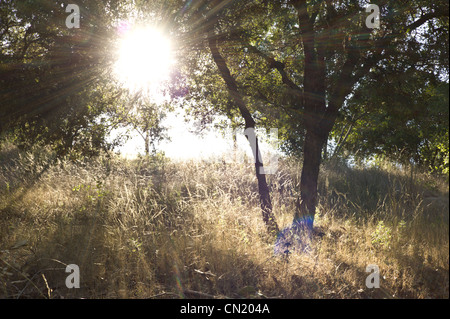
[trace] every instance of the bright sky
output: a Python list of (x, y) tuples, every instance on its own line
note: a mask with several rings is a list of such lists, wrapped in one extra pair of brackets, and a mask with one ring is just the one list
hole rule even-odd
[[(170, 113), (163, 122), (163, 126), (168, 128), (167, 134), (171, 140), (161, 142), (156, 150), (165, 152), (165, 155), (173, 159), (189, 159), (208, 158), (212, 156), (219, 156), (225, 152), (232, 149), (232, 143), (231, 136), (227, 139), (223, 138), (220, 134), (213, 132), (208, 132), (203, 136), (199, 136), (191, 132), (193, 127), (191, 123), (186, 123), (183, 118), (182, 114)], [(141, 137), (135, 134), (135, 137), (131, 139), (123, 146), (119, 150), (125, 157), (134, 157), (139, 153), (144, 155), (144, 143)]]
[[(232, 135), (231, 131), (223, 136), (218, 132), (210, 130), (204, 133), (200, 136), (192, 132), (194, 127), (190, 122), (186, 123), (181, 112), (168, 114), (162, 125), (168, 128), (167, 134), (171, 140), (163, 142), (157, 146), (157, 151), (163, 151), (167, 157), (178, 160), (201, 159), (205, 160), (224, 159), (228, 162), (234, 160)], [(123, 146), (117, 149), (123, 156), (129, 158), (133, 158), (140, 154), (145, 154), (143, 139), (138, 135), (134, 133), (134, 137), (128, 140)], [(250, 161), (253, 158), (251, 149), (248, 141), (242, 132), (237, 132), (237, 140), (238, 154), (245, 154)], [(259, 132), (257, 134), (260, 140), (260, 146), (264, 162), (268, 161), (268, 154), (274, 155), (277, 153), (271, 144), (261, 140), (261, 138), (268, 138)]]

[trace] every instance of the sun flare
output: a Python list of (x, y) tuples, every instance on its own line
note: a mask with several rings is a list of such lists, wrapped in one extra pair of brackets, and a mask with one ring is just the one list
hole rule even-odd
[(170, 69), (173, 63), (172, 48), (171, 41), (155, 28), (149, 27), (144, 27), (126, 32), (121, 39), (118, 50), (118, 58), (115, 64), (115, 72), (122, 85), (132, 90), (155, 90), (169, 77)]

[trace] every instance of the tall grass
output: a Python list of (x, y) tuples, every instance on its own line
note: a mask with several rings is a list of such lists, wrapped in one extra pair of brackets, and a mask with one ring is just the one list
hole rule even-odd
[[(411, 177), (409, 173), (395, 168), (350, 168), (338, 163), (323, 164), (320, 179), (320, 195), (315, 224), (324, 236), (305, 239), (310, 249), (280, 256), (274, 254), (275, 238), (267, 234), (260, 212), (253, 165), (213, 163), (203, 161), (173, 162), (161, 157), (126, 160), (113, 156), (77, 163), (59, 161), (49, 167), (46, 154), (22, 154), (9, 145), (0, 152), (0, 298), (193, 298), (206, 296), (242, 298), (449, 298), (448, 182), (422, 174)], [(281, 227), (288, 227), (292, 221), (301, 168), (295, 158), (280, 161), (277, 174), (268, 176), (276, 219)], [(78, 264), (81, 276), (81, 289), (69, 289), (65, 286), (66, 264)], [(381, 289), (368, 289), (365, 284), (368, 264), (378, 264), (381, 275)]]

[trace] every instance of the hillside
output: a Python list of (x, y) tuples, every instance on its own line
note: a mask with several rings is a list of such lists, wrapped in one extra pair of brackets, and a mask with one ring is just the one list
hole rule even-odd
[[(223, 298), (449, 298), (449, 219), (448, 180), (421, 173), (415, 174), (387, 165), (381, 168), (349, 168), (341, 163), (324, 163), (321, 170), (319, 190), (320, 197), (315, 220), (316, 236), (302, 238), (305, 249), (293, 249), (276, 254), (276, 238), (267, 234), (260, 212), (255, 178), (252, 165), (199, 162), (172, 162), (162, 156), (125, 160), (115, 156), (77, 163), (58, 161), (53, 165), (45, 165), (48, 154), (23, 154), (8, 145), (0, 153), (0, 298), (199, 298), (207, 296)], [(268, 176), (275, 216), (280, 227), (290, 227), (301, 166), (296, 159), (282, 159), (277, 174)], [(81, 277), (80, 289), (68, 289), (65, 284), (67, 264), (79, 265)], [(380, 288), (366, 288), (366, 266), (374, 264), (380, 268)]]

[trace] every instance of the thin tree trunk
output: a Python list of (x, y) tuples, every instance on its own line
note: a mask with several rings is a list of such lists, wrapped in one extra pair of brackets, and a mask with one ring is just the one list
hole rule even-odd
[(234, 133), (232, 137), (233, 143), (233, 162), (236, 163), (237, 161), (237, 154), (238, 150), (237, 143), (237, 138), (235, 134)]
[(254, 159), (255, 167), (255, 172), (257, 179), (258, 183), (258, 187), (260, 198), (261, 209), (262, 209), (263, 220), (268, 227), (270, 232), (278, 233), (279, 230), (272, 213), (272, 207), (269, 187), (268, 187), (264, 171), (264, 167), (260, 150), (259, 145), (259, 141), (256, 136), (254, 128), (246, 128), (246, 136), (251, 146)]
[(149, 143), (150, 145), (149, 131), (147, 130), (145, 134), (145, 155), (148, 156), (149, 156), (150, 150), (149, 152), (150, 147)]
[[(255, 122), (242, 97), (238, 90), (238, 86), (229, 69), (224, 58), (222, 56), (217, 45), (217, 37), (211, 29), (208, 34), (208, 43), (213, 59), (217, 66), (221, 76), (225, 83), (229, 93), (239, 110), (245, 122), (245, 129), (247, 133), (252, 129), (254, 133)], [(254, 156), (255, 170), (258, 183), (258, 189), (260, 200), (260, 204), (263, 216), (263, 220), (268, 228), (269, 233), (274, 234), (278, 234), (279, 230), (278, 226), (273, 215), (269, 188), (266, 179), (265, 174), (263, 174), (263, 163), (259, 148), (259, 143), (257, 137), (251, 138), (247, 137), (251, 145)]]

